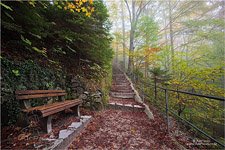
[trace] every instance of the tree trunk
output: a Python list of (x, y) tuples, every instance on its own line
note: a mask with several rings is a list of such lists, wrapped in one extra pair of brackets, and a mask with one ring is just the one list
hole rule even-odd
[(155, 95), (155, 99), (157, 99), (157, 82), (156, 81), (157, 79), (155, 77), (154, 82), (154, 89)]
[(135, 3), (135, 0), (132, 0), (132, 16), (131, 23), (130, 38), (130, 42), (129, 53), (130, 57), (129, 55), (128, 70), (128, 72), (132, 72), (134, 68), (134, 60), (133, 56), (134, 48), (134, 36), (135, 32), (136, 20)]
[[(167, 54), (165, 62), (165, 66), (166, 70), (169, 70), (169, 57)], [(165, 28), (167, 26), (167, 18), (166, 13), (167, 12), (163, 11), (164, 22)], [(165, 44), (167, 47), (168, 43), (167, 30), (165, 29)], [(167, 5), (167, 3), (164, 4)]]
[(169, 23), (170, 21), (169, 25), (170, 23), (169, 29), (170, 27), (170, 43), (171, 57), (171, 68), (173, 72), (174, 68), (174, 44), (173, 33), (172, 18), (172, 13), (171, 0), (169, 0)]
[(126, 64), (125, 49), (125, 25), (124, 16), (124, 12), (123, 1), (121, 1), (121, 6), (122, 12), (121, 16), (122, 22), (122, 35), (123, 45), (122, 43), (123, 49), (123, 68), (125, 72), (126, 69)]
[(133, 70), (134, 62), (133, 58), (134, 46), (134, 29), (132, 24), (130, 34), (130, 40), (129, 55), (128, 70), (128, 72), (132, 72)]
[(138, 18), (139, 20), (140, 15), (144, 8), (150, 1), (147, 1), (146, 4), (143, 4), (142, 0), (136, 12), (136, 0), (132, 0), (132, 8), (131, 10), (128, 4), (127, 0), (124, 0), (127, 6), (129, 13), (130, 21), (131, 25), (130, 34), (130, 39), (129, 54), (128, 71), (128, 72), (132, 72), (134, 69), (134, 60), (133, 53), (135, 48), (134, 47), (134, 40), (135, 32), (137, 24)]
[(116, 39), (116, 62), (118, 65), (118, 48), (119, 50), (118, 43), (118, 39)]

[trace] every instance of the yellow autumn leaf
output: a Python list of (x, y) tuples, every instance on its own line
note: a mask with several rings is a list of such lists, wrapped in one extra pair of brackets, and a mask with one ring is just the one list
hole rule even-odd
[(69, 10), (74, 13), (74, 10), (72, 9)]
[(82, 1), (79, 1), (78, 5), (79, 4), (80, 7), (83, 3)]
[(93, 0), (89, 0), (89, 3), (92, 4), (93, 4)]
[(91, 13), (90, 12), (86, 12), (86, 16), (89, 17), (91, 16)]
[(75, 5), (73, 3), (69, 3), (68, 6), (68, 8), (73, 9), (75, 8)]
[(76, 9), (77, 12), (80, 12), (82, 10), (80, 9)]
[(84, 7), (81, 8), (82, 12), (87, 12), (87, 9)]
[(94, 12), (94, 7), (92, 7), (91, 10), (91, 12)]

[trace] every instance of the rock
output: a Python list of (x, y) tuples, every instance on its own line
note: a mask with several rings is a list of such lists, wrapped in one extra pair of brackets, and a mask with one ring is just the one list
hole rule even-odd
[(52, 133), (49, 137), (50, 139), (54, 139), (55, 137), (54, 133), (53, 135)]
[(90, 119), (92, 117), (90, 116), (81, 116), (81, 118), (86, 119)]
[(130, 104), (125, 104), (125, 106), (130, 107), (134, 107)]
[(144, 108), (142, 106), (138, 105), (134, 105), (134, 107), (139, 108)]
[(68, 137), (69, 135), (73, 133), (73, 131), (69, 130), (61, 130), (59, 133), (59, 139), (64, 139)]
[(69, 126), (67, 127), (70, 128), (77, 128), (83, 124), (80, 122), (74, 122)]
[(153, 120), (154, 118), (153, 114), (150, 110), (148, 106), (145, 104), (144, 103), (145, 109), (144, 113), (145, 112), (147, 114), (148, 118)]

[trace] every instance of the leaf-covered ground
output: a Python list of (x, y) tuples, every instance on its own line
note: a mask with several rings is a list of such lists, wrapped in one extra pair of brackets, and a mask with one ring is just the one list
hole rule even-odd
[[(78, 137), (74, 139), (73, 143), (70, 145), (69, 149), (136, 149), (178, 149), (174, 143), (167, 133), (166, 125), (163, 119), (158, 114), (154, 115), (155, 119), (150, 121), (147, 116), (144, 112), (140, 111), (120, 110), (106, 109), (93, 116), (93, 120), (91, 122), (86, 128)], [(113, 85), (113, 90), (121, 93), (120, 95), (126, 94), (123, 89), (129, 89), (128, 92), (133, 92), (129, 82), (126, 78), (123, 73), (115, 70), (114, 75)], [(125, 99), (115, 95), (111, 95), (109, 102), (124, 104), (139, 104), (133, 98)]]
[[(1, 130), (1, 140), (0, 149), (11, 149), (16, 149), (14, 150), (23, 149), (21, 150), (28, 149), (41, 149), (49, 144), (48, 142), (42, 140), (42, 138), (48, 138), (53, 139), (58, 138), (59, 132), (60, 130), (65, 129), (73, 122), (77, 122), (80, 120), (72, 114), (68, 111), (69, 112), (56, 114), (53, 116), (52, 125), (53, 129), (51, 133), (49, 134), (45, 133), (38, 127), (31, 128), (29, 127), (25, 127), (23, 128), (15, 125), (13, 126), (2, 127)], [(80, 111), (83, 112), (83, 109)], [(91, 115), (90, 113), (92, 112), (89, 112), (90, 116)]]
[(70, 146), (69, 149), (177, 149), (177, 147), (169, 136), (166, 132), (166, 125), (162, 119), (157, 114), (154, 121), (149, 120), (144, 112), (138, 112), (118, 110), (108, 109), (96, 114), (91, 122), (87, 127), (74, 141)]

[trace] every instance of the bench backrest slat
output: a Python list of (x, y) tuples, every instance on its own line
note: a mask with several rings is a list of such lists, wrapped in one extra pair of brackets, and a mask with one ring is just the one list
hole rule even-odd
[(65, 90), (26, 90), (22, 91), (17, 91), (15, 92), (16, 96), (16, 99), (21, 100), (36, 98), (52, 97), (61, 96), (65, 96), (66, 94)]
[(52, 93), (64, 93), (67, 91), (63, 90), (19, 90), (15, 91), (15, 94), (18, 95), (33, 94), (37, 94)]

